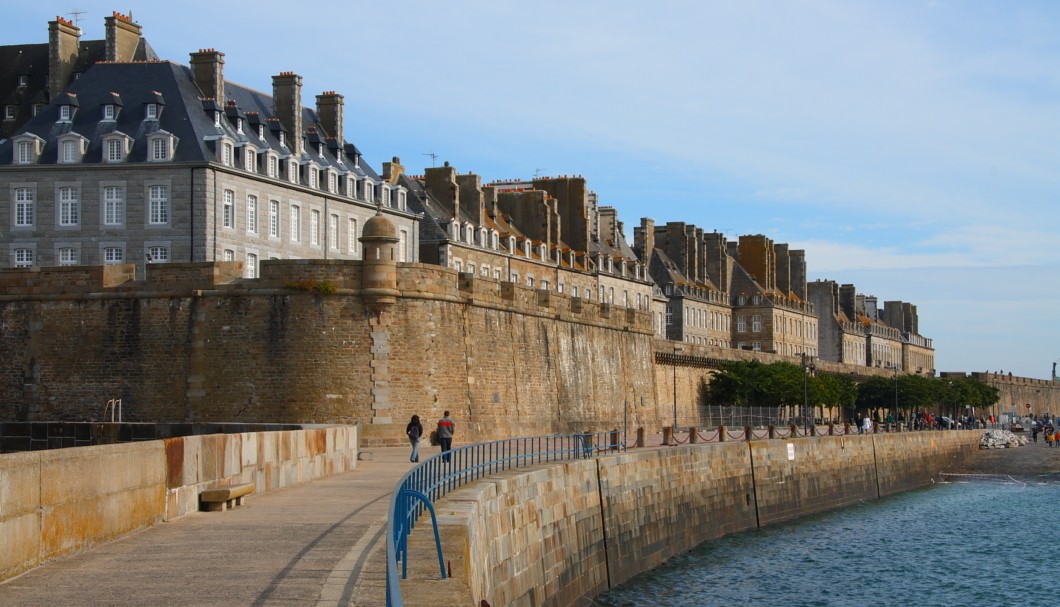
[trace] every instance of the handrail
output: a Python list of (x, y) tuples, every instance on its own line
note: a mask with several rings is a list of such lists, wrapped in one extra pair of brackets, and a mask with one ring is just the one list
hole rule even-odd
[(401, 579), (407, 575), (408, 556), (408, 536), (425, 507), (431, 512), (442, 580), (446, 578), (445, 566), (432, 504), (447, 494), (473, 481), (501, 471), (554, 461), (591, 458), (611, 452), (626, 450), (625, 440), (619, 441), (620, 431), (507, 439), (474, 444), (436, 455), (415, 466), (402, 477), (392, 497), (387, 523), (386, 544), (387, 567), (386, 578), (386, 606), (391, 607), (403, 607), (398, 572), (398, 559), (402, 564)]

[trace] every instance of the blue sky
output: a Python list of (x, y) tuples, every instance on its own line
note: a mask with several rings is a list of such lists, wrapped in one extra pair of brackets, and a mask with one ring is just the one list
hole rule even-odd
[[(224, 51), (226, 79), (269, 92), (272, 75), (289, 70), (303, 75), (306, 104), (327, 89), (346, 95), (346, 135), (375, 166), (398, 155), (411, 173), (442, 160), (489, 180), (547, 175), (584, 175), (605, 204), (616, 207), (630, 237), (641, 217), (692, 223), (730, 236), (759, 233), (805, 250), (811, 277), (854, 283), (861, 292), (918, 305), (921, 333), (934, 340), (938, 370), (998, 370), (1045, 379), (1060, 354), (1060, 258), (1057, 247), (1060, 218), (1060, 3), (948, 1), (868, 2), (661, 0), (649, 3), (459, 0), (440, 2), (317, 1), (305, 6), (264, 1), (243, 12), (202, 1), (108, 4), (95, 1), (77, 2), (86, 39), (103, 38), (103, 18), (113, 10), (129, 11), (160, 56), (186, 65), (189, 52), (208, 47)], [(2, 42), (6, 44), (46, 41), (48, 21), (73, 9), (24, 3), (5, 8)]]

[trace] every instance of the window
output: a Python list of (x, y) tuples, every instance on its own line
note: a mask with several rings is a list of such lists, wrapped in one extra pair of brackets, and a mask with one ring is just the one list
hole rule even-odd
[(382, 202), (383, 206), (390, 206), (390, 190), (386, 187), (381, 188)]
[(350, 218), (348, 224), (348, 252), (352, 255), (356, 255), (359, 232), (358, 231), (358, 220), (354, 218)]
[(455, 260), (454, 263), (454, 269), (458, 272), (462, 272), (463, 268), (462, 263), (463, 262), (459, 260)]
[(293, 158), (288, 161), (288, 178), (290, 182), (295, 184), (299, 183), (299, 166), (296, 160), (295, 161)]
[(374, 188), (373, 184), (369, 181), (365, 179), (364, 188), (364, 199), (368, 202), (373, 202), (374, 198)]
[(278, 238), (280, 235), (280, 205), (279, 201), (273, 200), (270, 201), (269, 230), (269, 235)]
[(160, 185), (156, 185), (148, 187), (149, 221), (150, 224), (165, 224), (169, 222), (169, 209), (168, 186)]
[[(402, 229), (399, 233), (399, 261), (404, 262), (408, 261), (407, 257), (408, 235), (408, 230)], [(469, 270), (473, 272), (473, 269)]]
[(270, 154), (267, 158), (267, 176), (271, 178), (276, 178), (278, 173), (278, 160), (276, 156)]
[(235, 260), (235, 250), (227, 249), (223, 251), (223, 261), (230, 262)]
[(10, 120), (15, 119), (17, 114), (17, 106), (13, 105), (6, 105), (5, 108), (5, 119)]
[(124, 188), (120, 186), (105, 186), (103, 189), (103, 225), (120, 225), (124, 223), (125, 199)]
[(222, 146), (222, 164), (226, 166), (232, 166), (233, 162), (233, 148), (232, 144), (225, 142)]
[(290, 209), (290, 237), (291, 241), (300, 241), (300, 207), (296, 205), (292, 205)]
[(79, 262), (79, 250), (75, 248), (59, 248), (59, 264), (63, 266), (77, 265)]
[(223, 194), (222, 217), (222, 226), (226, 228), (234, 228), (234, 191), (230, 190), (224, 190)]
[(27, 248), (20, 248), (14, 250), (14, 267), (29, 267), (33, 265), (34, 261), (34, 250)]
[(246, 278), (257, 278), (258, 255), (251, 253), (247, 253), (246, 255), (245, 274)]
[(59, 121), (70, 121), (72, 114), (72, 107), (69, 105), (60, 105), (59, 108)]
[(68, 186), (58, 188), (59, 194), (59, 226), (75, 226), (79, 225), (80, 218), (79, 197), (79, 192), (77, 188)]
[(336, 183), (337, 177), (335, 173), (331, 171), (328, 171), (328, 191), (332, 193), (336, 193)]
[(317, 210), (311, 210), (310, 223), (310, 244), (314, 246), (319, 245), (320, 212)]
[(34, 145), (32, 141), (20, 141), (18, 144), (18, 151), (17, 160), (18, 164), (26, 164), (33, 163), (35, 158)]
[(107, 104), (103, 106), (103, 120), (114, 120), (116, 116), (115, 105), (111, 104)]
[(256, 157), (256, 151), (253, 149), (248, 147), (244, 147), (244, 167), (246, 171), (255, 172), (257, 164)]
[(527, 286), (533, 288), (534, 286), (534, 277), (532, 276), (527, 276)]
[(146, 259), (147, 263), (165, 263), (169, 261), (169, 251), (167, 247), (163, 246), (152, 246), (148, 248)]
[(306, 169), (309, 185), (309, 187), (316, 188), (318, 185), (318, 171), (313, 165), (308, 165)]
[(119, 139), (108, 139), (106, 143), (106, 162), (119, 162), (124, 160), (125, 153), (123, 141)]
[(501, 271), (499, 268), (495, 268), (493, 271), (493, 277), (494, 279), (500, 281)]
[(61, 153), (61, 157), (60, 159), (61, 163), (73, 163), (77, 162), (79, 158), (78, 149), (78, 142), (73, 140), (66, 140), (62, 142)]
[(407, 198), (405, 190), (400, 190), (398, 200), (398, 208), (403, 211), (407, 210)]
[(35, 191), (31, 188), (15, 188), (14, 192), (15, 206), (15, 210), (14, 227), (30, 227), (34, 226), (35, 220)]
[(169, 143), (165, 137), (158, 137), (153, 139), (151, 143), (152, 154), (151, 159), (155, 161), (169, 160)]
[(38, 103), (36, 103), (32, 105), (32, 115), (35, 116), (41, 111), (43, 110), (44, 104)]
[(338, 250), (338, 229), (339, 217), (336, 213), (329, 216), (329, 248), (333, 250)]
[(254, 195), (248, 195), (246, 204), (247, 218), (246, 222), (247, 228), (247, 232), (252, 233), (257, 233), (257, 197)]
[(668, 307), (666, 310), (665, 324), (670, 327), (673, 323), (673, 313), (672, 308)]
[(737, 332), (743, 333), (747, 331), (746, 322), (746, 318), (743, 316), (737, 316)]
[(124, 249), (120, 247), (105, 247), (103, 251), (104, 255), (103, 255), (105, 264), (118, 264), (124, 262)]
[(145, 108), (145, 117), (148, 119), (157, 119), (159, 114), (158, 109), (158, 104), (148, 103)]
[(762, 330), (762, 320), (760, 315), (752, 315), (752, 332), (758, 332)]

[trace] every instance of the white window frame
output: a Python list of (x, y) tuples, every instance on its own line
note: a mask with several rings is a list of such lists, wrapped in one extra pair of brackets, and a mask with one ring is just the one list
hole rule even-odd
[(56, 218), (58, 226), (63, 227), (76, 227), (80, 226), (81, 209), (80, 204), (81, 199), (79, 186), (73, 185), (64, 185), (56, 188), (57, 208)]
[(290, 226), (289, 224), (290, 240), (293, 242), (301, 242), (300, 233), (301, 206), (297, 204), (291, 204), (290, 209)]
[(347, 250), (350, 255), (356, 256), (358, 252), (358, 239), (359, 237), (358, 218), (350, 218), (348, 222), (348, 245)]
[(235, 225), (235, 191), (230, 189), (224, 189), (222, 196), (222, 217), (221, 219), (222, 227), (228, 229), (234, 229)]
[(124, 246), (117, 246), (104, 244), (102, 247), (102, 260), (105, 265), (121, 264), (125, 262), (125, 250)]
[(105, 226), (120, 226), (125, 224), (125, 210), (126, 204), (125, 187), (120, 185), (102, 185), (101, 190), (102, 213), (101, 214), (101, 224)]
[(126, 155), (125, 142), (121, 139), (116, 137), (112, 137), (104, 140), (105, 154), (105, 162), (111, 163), (124, 162)]
[(159, 263), (168, 263), (170, 260), (170, 252), (169, 247), (162, 245), (145, 246), (145, 259), (146, 263), (156, 264)]
[(102, 120), (111, 121), (115, 120), (117, 115), (116, 106), (113, 104), (103, 104), (103, 113)]
[(278, 167), (279, 161), (278, 157), (274, 154), (269, 153), (267, 156), (267, 176), (271, 178), (277, 178), (278, 174)]
[(59, 105), (59, 121), (68, 122), (72, 119), (73, 112), (71, 106), (67, 104)]
[(331, 214), (329, 217), (328, 234), (329, 232), (329, 249), (334, 250), (339, 250), (339, 233), (338, 226), (339, 214)]
[(248, 194), (246, 198), (246, 231), (252, 234), (256, 234), (258, 229), (257, 226), (257, 203), (258, 199), (255, 194)]
[(278, 238), (281, 236), (280, 213), (280, 202), (277, 200), (270, 200), (270, 216), (269, 233), (270, 237)]
[(80, 250), (75, 247), (60, 247), (57, 256), (58, 265), (63, 266), (69, 266), (78, 265), (80, 262)]
[(36, 188), (27, 186), (17, 186), (12, 189), (12, 199), (14, 200), (13, 211), (13, 226), (16, 228), (32, 228), (35, 226), (36, 212)]
[(310, 246), (319, 246), (320, 236), (320, 211), (316, 209), (311, 209), (310, 214), (310, 223), (309, 227), (310, 233)]
[(249, 279), (253, 279), (258, 278), (258, 262), (259, 258), (256, 253), (247, 252), (245, 255), (245, 261), (244, 276)]
[(166, 185), (148, 185), (148, 219), (147, 223), (150, 225), (165, 225), (169, 223), (170, 217), (170, 204), (169, 187)]
[(172, 157), (171, 142), (171, 138), (164, 135), (149, 138), (150, 150), (150, 161), (157, 162), (169, 161)]
[(145, 119), (158, 119), (160, 114), (158, 104), (154, 103), (147, 103), (145, 106)]
[(33, 267), (36, 257), (34, 248), (26, 247), (28, 248), (15, 248), (12, 253), (13, 267)]
[(288, 160), (288, 182), (295, 184), (300, 184), (299, 173), (299, 165), (296, 159), (292, 158)]

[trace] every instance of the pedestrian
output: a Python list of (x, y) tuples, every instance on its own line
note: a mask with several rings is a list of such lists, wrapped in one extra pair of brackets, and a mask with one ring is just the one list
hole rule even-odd
[(867, 413), (866, 414), (863, 420), (863, 429), (864, 433), (868, 434), (872, 432), (873, 426), (873, 422)]
[(1038, 436), (1040, 429), (1037, 421), (1034, 421), (1032, 425), (1032, 439), (1034, 443), (1038, 443)]
[(415, 463), (419, 461), (418, 451), (420, 440), (423, 434), (423, 428), (418, 415), (412, 415), (411, 420), (407, 426), (406, 433), (410, 441), (412, 449), (409, 461)]
[(451, 449), (453, 435), (455, 431), (455, 423), (450, 417), (450, 413), (448, 410), (444, 412), (443, 418), (438, 421), (438, 425), (436, 433), (440, 444), (444, 462), (448, 463), (450, 460), (450, 456), (448, 453)]

